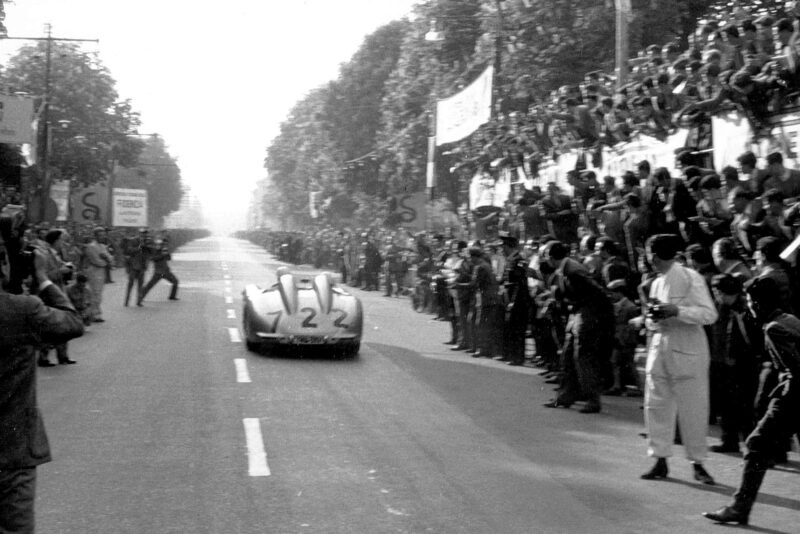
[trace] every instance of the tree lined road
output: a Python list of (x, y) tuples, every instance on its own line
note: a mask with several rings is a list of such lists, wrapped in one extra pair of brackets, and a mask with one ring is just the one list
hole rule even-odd
[[(643, 482), (637, 478), (649, 465), (641, 438), (641, 415), (638, 399), (609, 399), (601, 416), (584, 416), (573, 410), (546, 410), (540, 406), (552, 393), (531, 367), (514, 368), (446, 350), (447, 325), (411, 311), (406, 299), (392, 299), (356, 290), (365, 305), (365, 334), (360, 357), (352, 360), (301, 359), (250, 354), (230, 328), (240, 329), (241, 290), (247, 283), (270, 283), (280, 263), (247, 242), (213, 237), (188, 244), (173, 255), (173, 270), (181, 280), (181, 302), (167, 302), (168, 284), (155, 287), (142, 308), (122, 308), (124, 272), (115, 272), (116, 283), (105, 287), (105, 320), (69, 346), (78, 365), (39, 370), (39, 396), (55, 459), (40, 469), (37, 517), (40, 533), (409, 533), (716, 532), (720, 529), (698, 515), (723, 503), (738, 481), (741, 458), (714, 454), (706, 465), (721, 485), (709, 488), (692, 482), (690, 466), (681, 458), (674, 458), (670, 482)], [(797, 532), (797, 462), (792, 469), (771, 472), (750, 522), (765, 527), (762, 532)], [(251, 453), (261, 444), (267, 457), (249, 456), (245, 419), (252, 420)]]

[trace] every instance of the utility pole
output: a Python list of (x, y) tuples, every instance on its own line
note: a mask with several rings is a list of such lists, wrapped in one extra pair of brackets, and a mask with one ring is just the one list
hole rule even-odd
[(100, 39), (84, 39), (53, 37), (51, 24), (47, 23), (45, 27), (46, 37), (20, 37), (0, 36), (1, 39), (41, 41), (46, 41), (45, 64), (45, 82), (42, 111), (43, 144), (39, 151), (40, 157), (42, 180), (42, 187), (40, 203), (39, 220), (44, 221), (46, 217), (46, 209), (49, 197), (50, 181), (49, 163), (50, 155), (50, 148), (52, 136), (49, 120), (49, 114), (51, 95), (52, 42), (91, 42), (98, 43)]
[(629, 32), (628, 28), (632, 15), (631, 0), (615, 0), (616, 16), (616, 67), (617, 89), (621, 89), (627, 82), (628, 75), (629, 43)]

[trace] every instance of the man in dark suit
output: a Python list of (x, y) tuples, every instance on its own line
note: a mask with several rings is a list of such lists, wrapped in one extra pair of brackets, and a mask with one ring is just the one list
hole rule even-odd
[(140, 229), (138, 236), (129, 237), (124, 240), (122, 244), (122, 250), (126, 271), (128, 276), (124, 306), (128, 306), (131, 292), (135, 282), (137, 291), (137, 304), (140, 305), (143, 294), (144, 277), (146, 271), (150, 253), (149, 242), (150, 238), (147, 229)]
[(81, 317), (60, 289), (49, 280), (46, 273), (46, 258), (39, 249), (34, 254), (35, 277), (39, 284), (39, 297), (11, 294), (6, 292), (6, 280), (2, 279), (0, 294), (0, 532), (11, 534), (32, 534), (34, 530), (34, 509), (36, 466), (51, 460), (49, 445), (36, 399), (36, 352), (40, 343), (59, 344), (82, 335), (84, 330)]
[(580, 413), (597, 413), (601, 411), (600, 395), (604, 385), (604, 377), (608, 374), (615, 330), (615, 317), (612, 303), (604, 290), (592, 277), (583, 265), (569, 257), (569, 248), (563, 243), (556, 241), (545, 244), (541, 254), (542, 260), (547, 261), (555, 271), (559, 289), (565, 300), (571, 304), (572, 310), (567, 327), (567, 333), (562, 352), (562, 387), (557, 398), (544, 405), (551, 408), (562, 407), (567, 408), (580, 399), (587, 399)]
[(169, 300), (179, 300), (177, 296), (179, 281), (172, 272), (168, 263), (171, 259), (171, 254), (169, 248), (169, 242), (167, 237), (163, 237), (161, 244), (153, 250), (151, 258), (154, 266), (154, 271), (152, 276), (142, 291), (140, 296), (137, 302), (137, 306), (141, 306), (144, 299), (149, 292), (161, 279), (165, 279), (172, 284)]

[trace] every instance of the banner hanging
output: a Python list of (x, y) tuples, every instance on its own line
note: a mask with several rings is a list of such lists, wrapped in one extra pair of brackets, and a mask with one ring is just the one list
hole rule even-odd
[(463, 90), (455, 95), (437, 102), (436, 115), (436, 144), (440, 145), (458, 141), (471, 134), (479, 127), (490, 119), (491, 115), (493, 69), (491, 65), (471, 84)]
[(50, 198), (55, 205), (56, 209), (55, 217), (55, 221), (65, 221), (68, 219), (69, 209), (70, 185), (70, 180), (55, 180), (50, 186)]
[(34, 103), (33, 98), (3, 95), (0, 95), (0, 143), (9, 144), (33, 144), (35, 141), (35, 131), (33, 126), (34, 118)]
[(108, 204), (108, 187), (103, 184), (97, 184), (87, 187), (73, 190), (70, 196), (70, 220), (82, 224), (95, 224), (108, 222), (108, 216), (107, 212)]

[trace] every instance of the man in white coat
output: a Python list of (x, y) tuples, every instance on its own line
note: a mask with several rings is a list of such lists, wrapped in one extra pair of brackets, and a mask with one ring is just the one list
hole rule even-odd
[(677, 237), (669, 233), (650, 236), (646, 244), (646, 255), (650, 264), (659, 275), (651, 286), (647, 325), (653, 332), (646, 365), (645, 420), (649, 437), (648, 455), (657, 459), (655, 466), (641, 477), (648, 480), (668, 477), (667, 458), (671, 456), (677, 417), (686, 454), (693, 465), (695, 479), (703, 483), (713, 485), (714, 481), (704, 468), (703, 463), (707, 453), (707, 436), (709, 413), (709, 347), (703, 326), (715, 323), (718, 315), (703, 276), (675, 261), (678, 250)]

